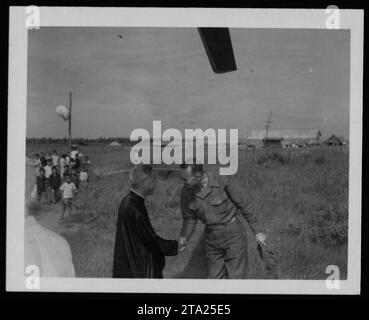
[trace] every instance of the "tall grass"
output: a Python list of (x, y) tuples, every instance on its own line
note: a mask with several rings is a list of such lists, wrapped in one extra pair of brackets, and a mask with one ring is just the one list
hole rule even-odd
[[(267, 166), (257, 165), (257, 161), (245, 160), (246, 156), (240, 152), (239, 171), (232, 179), (237, 186), (244, 191), (253, 204), (268, 236), (268, 246), (277, 254), (279, 263), (279, 277), (283, 279), (322, 279), (326, 277), (325, 270), (328, 265), (336, 265), (340, 268), (341, 276), (345, 279), (347, 272), (348, 191), (348, 154), (345, 150), (320, 148), (296, 153), (283, 164), (272, 162)], [(118, 174), (103, 178), (91, 177), (93, 181), (78, 197), (78, 205), (81, 211), (98, 215), (96, 222), (74, 230), (63, 229), (63, 235), (71, 245), (77, 276), (82, 277), (111, 277), (116, 217), (119, 204), (122, 198), (129, 190), (128, 178), (126, 174)], [(165, 238), (174, 239), (178, 237), (182, 220), (179, 208), (180, 180), (171, 176), (167, 179), (159, 178), (155, 194), (146, 201), (151, 220), (157, 233)], [(206, 277), (206, 263), (204, 243), (202, 235), (203, 226), (199, 223), (185, 253), (179, 256), (167, 258), (167, 264), (164, 273), (165, 277), (198, 278)], [(81, 152), (89, 155), (93, 163), (92, 169), (102, 167), (106, 170), (117, 170), (129, 167), (129, 148), (111, 151), (101, 146), (90, 146)], [(257, 252), (253, 235), (245, 222), (248, 234), (249, 265), (248, 273), (250, 279), (270, 278)], [(47, 146), (48, 150), (58, 149), (58, 146)], [(36, 150), (27, 149), (28, 154)], [(37, 151), (41, 149), (39, 145)]]

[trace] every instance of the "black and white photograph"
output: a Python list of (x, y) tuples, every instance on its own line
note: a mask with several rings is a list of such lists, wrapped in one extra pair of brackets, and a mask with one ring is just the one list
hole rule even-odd
[(52, 8), (31, 6), (10, 8), (10, 21), (8, 134), (7, 291), (218, 293), (287, 293), (360, 294), (361, 188), (361, 140), (363, 32), (363, 11), (332, 8), (316, 10), (226, 10), (103, 8)]

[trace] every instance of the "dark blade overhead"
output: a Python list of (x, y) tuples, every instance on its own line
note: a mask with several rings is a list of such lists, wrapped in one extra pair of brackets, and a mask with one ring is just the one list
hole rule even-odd
[(198, 28), (200, 36), (204, 45), (207, 54), (212, 68), (215, 73), (224, 73), (237, 70), (236, 64), (233, 51), (229, 30), (228, 28)]

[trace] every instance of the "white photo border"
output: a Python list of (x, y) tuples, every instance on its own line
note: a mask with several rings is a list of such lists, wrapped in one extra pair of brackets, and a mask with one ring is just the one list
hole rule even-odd
[[(340, 29), (351, 29), (350, 63), (350, 128), (349, 201), (348, 269), (347, 280), (340, 280), (340, 289), (327, 289), (325, 280), (252, 280), (166, 279), (118, 279), (96, 278), (42, 278), (40, 284), (39, 292), (113, 292), (146, 293), (204, 293), (249, 294), (360, 294), (361, 250), (361, 195), (362, 161), (363, 51), (363, 10), (352, 10), (340, 9)], [(76, 27), (206, 27), (255, 28), (322, 29), (326, 28), (327, 13), (325, 9), (245, 9), (177, 8), (119, 8), (75, 7), (40, 7), (40, 28), (53, 26)], [(25, 198), (18, 195), (25, 194), (25, 164), (27, 97), (27, 66), (28, 34), (26, 26), (26, 7), (10, 7), (9, 28), (9, 77), (8, 100), (8, 151), (7, 196), (6, 291), (31, 291), (26, 288), (23, 266), (24, 256), (24, 218)]]

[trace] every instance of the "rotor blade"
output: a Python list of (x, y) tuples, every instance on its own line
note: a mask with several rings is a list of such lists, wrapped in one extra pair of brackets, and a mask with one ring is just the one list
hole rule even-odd
[(224, 73), (237, 70), (230, 34), (228, 28), (198, 28), (199, 33), (201, 38), (207, 54), (212, 68), (215, 73)]

